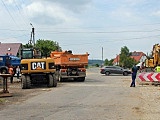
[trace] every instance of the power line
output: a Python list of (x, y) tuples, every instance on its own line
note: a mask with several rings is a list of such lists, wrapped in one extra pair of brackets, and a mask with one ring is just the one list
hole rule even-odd
[(6, 9), (8, 13), (12, 19), (13, 21), (16, 25), (17, 26), (18, 26), (16, 22), (8, 9), (3, 0), (1, 0), (3, 5)]
[[(84, 26), (86, 27), (82, 26), (84, 27), (80, 26), (78, 27), (80, 28), (76, 27), (68, 27), (70, 28), (66, 27), (56, 28), (57, 29), (64, 29), (62, 30), (67, 29), (80, 29), (78, 28), (82, 29), (91, 28), (93, 29), (94, 28), (98, 29), (96, 28), (112, 28), (112, 27), (116, 28), (114, 27), (118, 28), (122, 27), (125, 28), (123, 27), (137, 26), (148, 26), (155, 25), (159, 25), (160, 23), (147, 23), (149, 24), (145, 23), (147, 24), (135, 24), (131, 25), (119, 26), (115, 25), (117, 26), (104, 26), (106, 27), (102, 26), (104, 27), (98, 26)], [(48, 29), (48, 26), (47, 28), (45, 27), (40, 27), (40, 29)]]
[(20, 29), (22, 30), (10, 29), (0, 29), (1, 30), (5, 31), (3, 30), (10, 31), (27, 31), (29, 30), (24, 30)]
[(0, 38), (0, 40), (5, 40), (9, 39), (16, 38), (24, 36), (27, 36), (27, 38), (29, 34), (23, 34), (23, 35), (11, 37), (9, 38)]
[(13, 2), (15, 2), (15, 5), (17, 9), (18, 10), (21, 17), (20, 17), (27, 26), (28, 26), (27, 22), (24, 18), (24, 17), (21, 12), (17, 2), (16, 1), (17, 0), (13, 0)]
[[(67, 34), (72, 33), (123, 33), (136, 32), (140, 32), (138, 33), (145, 32), (153, 32), (160, 31), (160, 29), (155, 29), (151, 30), (147, 30), (149, 31), (145, 30), (143, 32), (143, 30), (141, 31), (137, 30), (138, 31), (134, 30), (118, 31), (113, 31), (109, 32), (105, 31), (82, 31), (84, 32), (79, 31), (75, 32), (77, 31), (68, 31), (70, 32), (66, 31), (41, 31), (37, 30), (37, 32), (44, 32), (54, 34), (52, 33), (56, 34), (60, 34), (63, 33), (61, 34), (66, 33), (66, 34), (69, 33)], [(17, 29), (18, 30), (14, 29), (0, 29), (1, 30), (15, 31), (29, 31), (24, 29), (19, 30)]]
[[(102, 41), (101, 42), (102, 43), (109, 42), (114, 42), (123, 41), (127, 41), (139, 39), (151, 38), (156, 37), (160, 37), (160, 35), (156, 35), (154, 36), (140, 37), (131, 38), (125, 39), (114, 39)], [(64, 44), (63, 46), (77, 45), (82, 45), (91, 44), (95, 44), (100, 43), (99, 41), (95, 42), (90, 42), (86, 43), (74, 44)]]
[(136, 32), (151, 32), (160, 31), (159, 29), (154, 29), (156, 30), (142, 31), (135, 31), (137, 30), (133, 31), (113, 31), (109, 32), (105, 31), (82, 31), (84, 32), (78, 31), (79, 32), (73, 31), (68, 31), (70, 32), (66, 31), (38, 31), (37, 29), (37, 32), (44, 32), (54, 34), (52, 33), (59, 34), (63, 33), (61, 34), (65, 33), (63, 34), (77, 33), (103, 33), (101, 34), (106, 33), (123, 33)]

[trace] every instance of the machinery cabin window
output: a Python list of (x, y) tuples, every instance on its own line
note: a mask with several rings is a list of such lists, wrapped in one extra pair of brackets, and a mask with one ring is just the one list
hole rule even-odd
[(32, 59), (33, 57), (33, 50), (22, 50), (22, 54), (21, 58), (24, 59)]

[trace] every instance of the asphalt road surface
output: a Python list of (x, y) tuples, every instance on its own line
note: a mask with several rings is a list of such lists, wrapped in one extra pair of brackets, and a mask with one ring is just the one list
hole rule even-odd
[[(58, 86), (55, 88), (49, 88), (49, 90), (38, 95), (28, 99), (25, 101), (16, 103), (8, 106), (4, 109), (0, 111), (0, 120), (142, 120), (148, 118), (153, 119), (146, 115), (150, 112), (145, 109), (145, 105), (149, 103), (144, 103), (144, 99), (142, 95), (141, 90), (145, 86), (140, 86), (138, 85), (134, 88), (129, 87), (131, 80), (131, 76), (115, 75), (106, 76), (99, 73), (99, 68), (94, 68), (87, 70), (87, 76), (85, 82), (68, 82), (58, 83)], [(155, 114), (154, 117), (158, 117), (159, 113)], [(34, 88), (33, 91), (34, 93)]]

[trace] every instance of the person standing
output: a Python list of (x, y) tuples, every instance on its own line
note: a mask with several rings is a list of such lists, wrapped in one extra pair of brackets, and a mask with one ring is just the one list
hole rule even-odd
[(17, 79), (19, 79), (20, 71), (20, 67), (18, 65), (16, 69)]
[(132, 81), (130, 87), (135, 87), (135, 81), (138, 69), (139, 68), (135, 65), (134, 65), (131, 70), (132, 76)]
[(12, 66), (10, 64), (9, 68), (9, 72), (8, 70), (9, 74), (11, 74), (10, 81), (10, 83), (13, 83), (13, 79), (14, 71)]

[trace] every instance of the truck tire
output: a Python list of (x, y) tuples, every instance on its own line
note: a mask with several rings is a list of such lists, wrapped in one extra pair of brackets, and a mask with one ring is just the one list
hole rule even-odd
[(48, 76), (48, 87), (53, 87), (54, 83), (54, 80), (52, 75), (50, 73)]
[(60, 82), (64, 82), (63, 77), (62, 79), (60, 75), (58, 75), (58, 81)]
[(22, 89), (26, 89), (26, 83), (25, 76), (23, 75), (21, 75), (21, 87)]
[(31, 87), (31, 83), (30, 76), (28, 75), (21, 75), (21, 85), (22, 89), (30, 89)]
[(57, 87), (57, 77), (54, 73), (53, 78), (53, 87)]
[(85, 77), (81, 77), (76, 79), (78, 80), (76, 81), (80, 82), (84, 82), (85, 81)]
[(57, 72), (55, 72), (54, 76), (57, 82), (58, 80), (59, 82), (59, 73)]
[(1, 68), (1, 74), (7, 74), (8, 73), (7, 69), (3, 68), (2, 70)]

